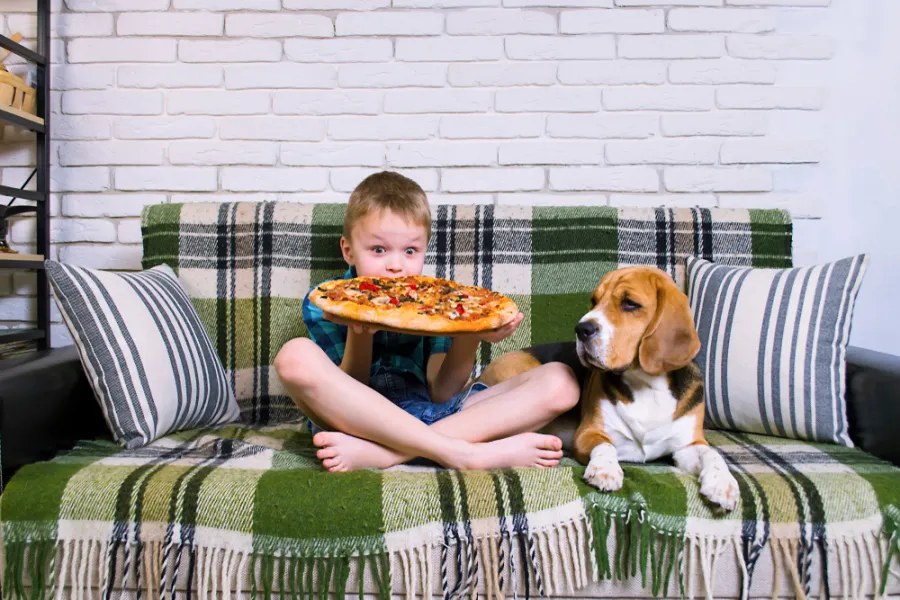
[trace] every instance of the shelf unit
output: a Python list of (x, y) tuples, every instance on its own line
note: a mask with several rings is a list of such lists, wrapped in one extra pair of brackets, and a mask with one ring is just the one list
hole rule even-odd
[(48, 281), (43, 259), (50, 255), (49, 199), (50, 131), (50, 11), (49, 0), (37, 0), (37, 50), (33, 51), (5, 36), (0, 36), (0, 46), (36, 65), (36, 116), (11, 107), (0, 107), (0, 124), (17, 126), (35, 132), (36, 154), (36, 189), (32, 192), (5, 185), (0, 185), (0, 201), (7, 203), (12, 197), (36, 202), (36, 255), (0, 255), (0, 270), (22, 270), (35, 271), (37, 279), (37, 327), (30, 329), (0, 330), (0, 344), (36, 340), (39, 351), (50, 347), (50, 301)]

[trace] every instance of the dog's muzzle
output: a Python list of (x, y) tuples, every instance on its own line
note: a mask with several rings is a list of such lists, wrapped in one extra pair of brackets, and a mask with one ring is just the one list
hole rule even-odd
[(580, 341), (585, 342), (598, 333), (599, 327), (595, 321), (591, 320), (586, 320), (578, 323), (575, 328), (576, 336)]
[(580, 361), (585, 367), (604, 368), (603, 354), (604, 352), (602, 348), (598, 348), (598, 345), (602, 345), (601, 327), (593, 318), (586, 318), (575, 325), (576, 343), (576, 351)]

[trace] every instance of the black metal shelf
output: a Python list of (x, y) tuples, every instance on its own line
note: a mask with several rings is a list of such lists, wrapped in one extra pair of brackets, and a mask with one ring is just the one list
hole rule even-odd
[(0, 47), (9, 50), (13, 53), (39, 65), (44, 65), (48, 62), (45, 56), (29, 49), (6, 36), (0, 35)]
[(40, 340), (45, 339), (45, 330), (41, 329), (14, 329), (12, 330), (0, 330), (0, 343), (8, 343), (25, 341)]
[(7, 107), (0, 107), (0, 122), (4, 122), (8, 124), (16, 126), (38, 133), (45, 133), (45, 128), (42, 120), (33, 117), (22, 111), (15, 111), (11, 110)]
[[(50, 185), (50, 79), (51, 75), (50, 46), (50, 13), (49, 0), (37, 0), (37, 51), (33, 51), (5, 36), (0, 36), (0, 47), (36, 64), (36, 116), (14, 109), (0, 109), (0, 122), (22, 127), (35, 133), (36, 155), (36, 173), (35, 190), (24, 190), (0, 184), (0, 196), (34, 201), (37, 203), (35, 253), (43, 257), (50, 256), (50, 209), (49, 205)], [(0, 269), (7, 271), (13, 269), (35, 271), (37, 280), (37, 328), (0, 331), (0, 344), (25, 341), (37, 341), (38, 350), (47, 350), (51, 345), (49, 283), (43, 261), (20, 257), (0, 259)]]
[(12, 198), (17, 198), (41, 202), (46, 201), (46, 194), (39, 191), (26, 190), (22, 190), (18, 188), (2, 185), (0, 185), (0, 196), (4, 196)]
[(0, 270), (45, 270), (45, 264), (43, 261), (33, 260), (26, 260), (4, 259), (0, 261)]

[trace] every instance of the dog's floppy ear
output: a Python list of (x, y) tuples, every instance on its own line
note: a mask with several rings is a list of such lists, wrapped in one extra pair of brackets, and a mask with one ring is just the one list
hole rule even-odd
[(663, 280), (661, 276), (657, 281), (657, 305), (656, 312), (641, 341), (639, 352), (639, 362), (643, 371), (653, 376), (679, 369), (687, 365), (700, 350), (700, 342), (694, 324), (686, 296), (671, 282)]

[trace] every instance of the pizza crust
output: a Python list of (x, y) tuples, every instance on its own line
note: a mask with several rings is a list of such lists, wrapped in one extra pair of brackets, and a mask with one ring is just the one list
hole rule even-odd
[[(478, 333), (494, 330), (514, 320), (519, 311), (514, 302), (506, 297), (475, 286), (466, 286), (454, 285), (474, 293), (482, 292), (494, 295), (488, 314), (476, 319), (455, 319), (442, 314), (422, 314), (418, 309), (421, 304), (407, 301), (405, 305), (385, 307), (354, 303), (352, 300), (333, 300), (328, 297), (328, 291), (336, 287), (348, 285), (351, 280), (334, 280), (317, 286), (310, 294), (310, 301), (324, 311), (342, 318), (363, 324), (377, 325), (397, 332), (415, 334), (445, 334)], [(417, 275), (416, 280), (427, 282), (438, 282), (433, 285), (440, 285), (443, 280)]]

